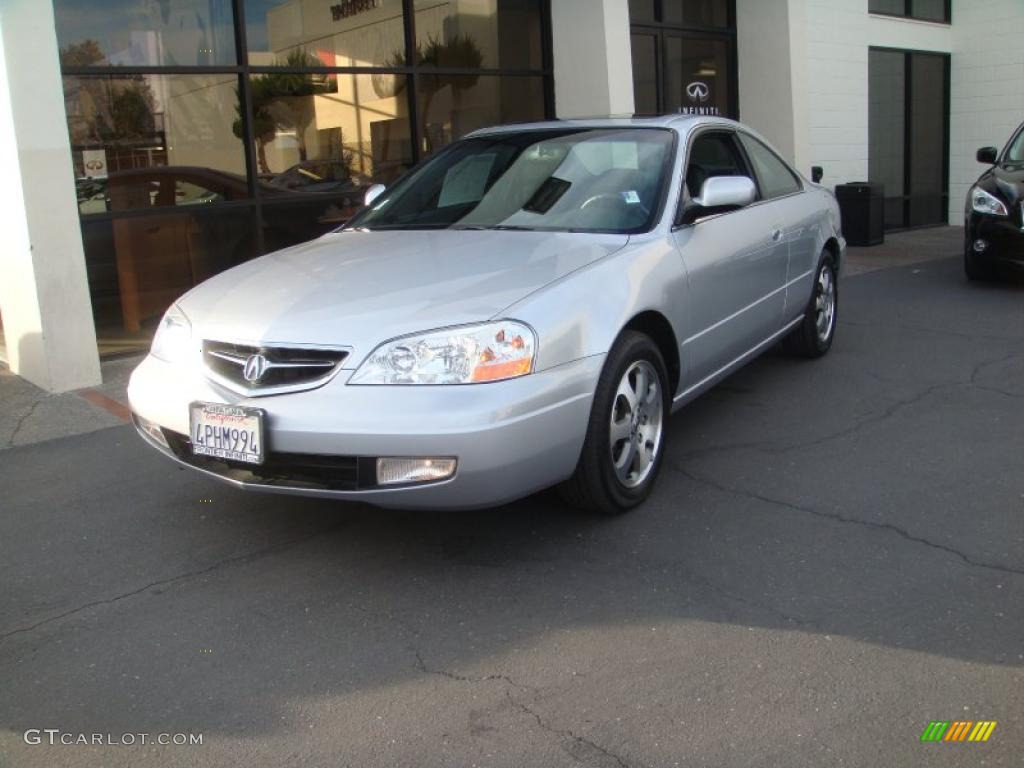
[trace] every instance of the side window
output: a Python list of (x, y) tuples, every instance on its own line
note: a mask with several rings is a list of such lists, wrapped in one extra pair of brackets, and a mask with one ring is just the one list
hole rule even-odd
[(769, 199), (797, 192), (803, 187), (794, 172), (767, 147), (756, 139), (745, 134), (740, 134), (740, 139), (749, 156), (758, 179), (763, 199)]
[(708, 132), (699, 134), (694, 140), (691, 146), (686, 173), (686, 187), (691, 198), (700, 196), (703, 183), (709, 178), (720, 176), (749, 176), (748, 171), (736, 144), (734, 134), (727, 132)]

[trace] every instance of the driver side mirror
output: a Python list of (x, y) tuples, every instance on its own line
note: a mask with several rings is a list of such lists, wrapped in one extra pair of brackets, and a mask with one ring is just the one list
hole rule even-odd
[(703, 217), (745, 207), (756, 199), (756, 188), (753, 180), (745, 176), (718, 176), (705, 179), (701, 189), (700, 197), (692, 199), (685, 210), (682, 223), (687, 224)]
[(975, 157), (979, 163), (994, 165), (997, 160), (997, 156), (998, 152), (996, 148), (991, 146), (978, 149)]
[(383, 193), (386, 191), (386, 187), (382, 184), (377, 183), (370, 186), (366, 191), (364, 195), (364, 205), (368, 207)]
[(811, 167), (812, 181), (814, 183), (820, 183), (824, 175), (824, 170), (822, 166), (815, 165)]

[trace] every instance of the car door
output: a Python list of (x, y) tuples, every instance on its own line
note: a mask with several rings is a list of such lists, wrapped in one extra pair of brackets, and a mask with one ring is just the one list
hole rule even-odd
[[(673, 237), (688, 276), (689, 290), (688, 335), (682, 343), (684, 378), (684, 390), (694, 388), (754, 348), (779, 328), (783, 314), (788, 253), (777, 209), (768, 201), (759, 200), (746, 207), (710, 215), (675, 227)], [(691, 138), (687, 160), (683, 209), (688, 200), (699, 196), (704, 181), (712, 176), (739, 175), (754, 178), (733, 130), (715, 128), (701, 131)]]
[(801, 315), (811, 294), (812, 284), (819, 254), (817, 248), (816, 211), (807, 204), (803, 182), (798, 175), (764, 143), (747, 133), (740, 130), (738, 136), (756, 177), (762, 199), (771, 204), (779, 221), (783, 240), (787, 244), (788, 259), (784, 308), (782, 320), (784, 324)]

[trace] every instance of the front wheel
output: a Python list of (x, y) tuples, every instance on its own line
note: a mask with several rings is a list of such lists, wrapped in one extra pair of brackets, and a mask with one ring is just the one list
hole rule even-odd
[(969, 244), (965, 249), (964, 262), (965, 275), (969, 281), (984, 281), (991, 280), (994, 275), (993, 271), (989, 265), (981, 262), (972, 250)]
[(642, 503), (650, 493), (661, 465), (671, 403), (665, 364), (658, 348), (650, 338), (638, 332), (626, 331), (618, 339), (610, 352), (597, 386), (581, 457), (573, 476), (559, 487), (563, 498), (574, 506), (606, 514), (622, 513)]
[(831, 253), (827, 250), (822, 253), (815, 279), (813, 292), (802, 321), (784, 340), (784, 346), (789, 352), (802, 357), (813, 358), (821, 357), (829, 351), (833, 342), (838, 311), (838, 287), (835, 262)]

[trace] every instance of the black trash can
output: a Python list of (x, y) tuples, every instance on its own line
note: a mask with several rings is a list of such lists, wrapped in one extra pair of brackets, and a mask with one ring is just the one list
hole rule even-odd
[(870, 246), (884, 243), (884, 186), (878, 183), (864, 182), (852, 182), (835, 186), (835, 192), (841, 213), (843, 234), (848, 244), (855, 246)]

